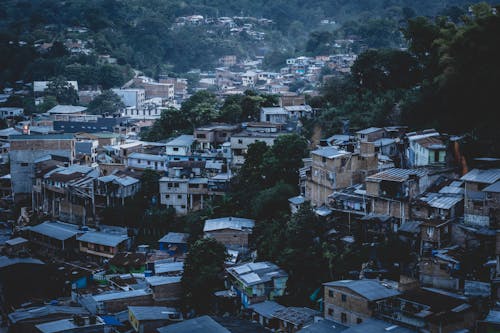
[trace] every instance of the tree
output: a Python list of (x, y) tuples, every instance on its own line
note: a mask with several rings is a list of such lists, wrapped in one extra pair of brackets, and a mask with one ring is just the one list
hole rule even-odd
[(223, 284), (220, 275), (224, 270), (224, 263), (227, 257), (226, 249), (224, 245), (211, 238), (203, 238), (192, 244), (186, 256), (184, 263), (184, 271), (181, 282), (183, 288), (184, 304), (187, 310), (193, 310), (197, 313), (205, 313), (209, 311), (214, 292), (223, 288)]
[(50, 96), (54, 96), (59, 104), (72, 105), (77, 104), (78, 100), (78, 96), (77, 92), (73, 86), (69, 83), (65, 77), (59, 76), (54, 78), (47, 84), (47, 88), (45, 89), (45, 93)]
[(120, 97), (111, 90), (105, 90), (98, 96), (91, 101), (88, 106), (88, 110), (90, 113), (103, 115), (107, 114), (111, 115), (116, 113), (125, 107), (125, 106)]
[(158, 172), (149, 169), (145, 169), (141, 177), (141, 191), (147, 201), (154, 200), (158, 200), (159, 188), (159, 184), (160, 176)]

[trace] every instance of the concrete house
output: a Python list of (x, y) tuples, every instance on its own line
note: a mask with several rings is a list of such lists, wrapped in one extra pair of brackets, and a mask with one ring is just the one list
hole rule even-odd
[(135, 332), (142, 333), (154, 332), (158, 328), (173, 322), (182, 321), (182, 315), (173, 308), (170, 308), (162, 306), (128, 306), (128, 319)]
[(206, 220), (204, 226), (203, 230), (205, 238), (214, 238), (219, 242), (227, 246), (233, 245), (243, 247), (248, 247), (249, 238), (255, 225), (255, 221), (253, 220), (235, 217), (225, 217), (221, 218)]
[(129, 239), (128, 235), (124, 234), (119, 234), (104, 232), (86, 232), (86, 233), (76, 238), (79, 244), (79, 249), (81, 253), (93, 256), (99, 259), (108, 259), (113, 258), (116, 254), (127, 250), (127, 243)]
[(236, 292), (241, 299), (242, 305), (246, 308), (250, 305), (268, 300), (272, 300), (276, 297), (282, 296), (285, 290), (288, 277), (287, 273), (276, 265), (269, 262), (255, 262), (232, 267), (226, 269), (229, 275), (227, 282), (230, 287)]
[(260, 121), (263, 122), (278, 123), (285, 124), (289, 117), (289, 114), (284, 108), (280, 107), (262, 107), (260, 111)]
[(169, 232), (159, 240), (159, 248), (161, 251), (165, 251), (172, 255), (177, 254), (182, 254), (187, 252), (187, 246), (189, 234), (185, 233)]
[(376, 280), (342, 280), (324, 283), (324, 318), (331, 320), (350, 326), (360, 324), (364, 321), (374, 316), (377, 302), (386, 299), (393, 298), (401, 294), (398, 290), (389, 287)]
[(186, 156), (191, 155), (191, 148), (194, 141), (193, 135), (180, 135), (180, 136), (166, 143), (166, 156)]
[(152, 291), (153, 295), (153, 299), (157, 302), (161, 302), (164, 304), (168, 304), (173, 306), (178, 305), (182, 297), (182, 293), (181, 276), (152, 276), (150, 277), (146, 277), (146, 282)]
[(112, 89), (113, 92), (119, 96), (126, 107), (134, 107), (138, 108), (141, 107), (145, 99), (145, 90), (143, 89)]
[(462, 177), (461, 180), (464, 181), (464, 200), (465, 204), (464, 209), (464, 223), (480, 227), (497, 227), (491, 222), (497, 222), (498, 214), (498, 203), (494, 200), (497, 196), (496, 192), (497, 185), (493, 185), (500, 180), (500, 169), (473, 169)]
[(10, 149), (9, 154), (12, 189), (14, 200), (17, 202), (30, 199), (35, 178), (35, 164), (38, 159), (48, 155), (53, 155), (65, 157), (71, 162), (75, 157), (75, 140), (72, 134), (58, 134), (56, 135), (19, 135), (10, 137)]
[(446, 146), (444, 142), (440, 137), (439, 133), (435, 132), (419, 134), (414, 135), (408, 134), (407, 137), (409, 142), (407, 152), (408, 163), (410, 167), (415, 167), (433, 165), (444, 165), (446, 161)]
[(194, 137), (198, 146), (201, 150), (218, 148), (222, 144), (229, 141), (232, 134), (239, 130), (240, 126), (239, 125), (221, 124), (211, 124), (201, 127), (196, 128), (194, 132)]
[(167, 167), (168, 157), (160, 155), (149, 154), (134, 152), (127, 157), (127, 164), (129, 168), (141, 170), (149, 169), (152, 170), (162, 172), (166, 171)]

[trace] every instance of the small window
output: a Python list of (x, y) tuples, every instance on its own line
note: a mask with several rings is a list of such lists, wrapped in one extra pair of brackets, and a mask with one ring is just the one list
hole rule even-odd
[(342, 301), (342, 302), (346, 302), (347, 298), (348, 297), (344, 294), (343, 293), (341, 297)]
[(166, 199), (169, 199), (170, 197), (169, 193), (168, 195), (167, 193), (165, 196)]
[(182, 195), (177, 195), (177, 199), (181, 199), (182, 197)]
[(357, 318), (356, 323), (358, 324), (360, 324), (364, 321), (360, 318)]
[(181, 208), (184, 209), (186, 208), (186, 205), (181, 205)]
[(341, 321), (342, 323), (346, 323), (347, 321), (347, 317), (346, 313), (343, 313), (342, 311), (341, 316)]
[(21, 164), (22, 167), (26, 167), (30, 164), (24, 162), (22, 163)]
[(238, 144), (243, 144), (243, 140), (241, 139), (239, 139), (238, 142)]
[(329, 316), (333, 316), (334, 312), (334, 309), (333, 308), (329, 308), (328, 310), (328, 314)]
[(334, 297), (334, 293), (333, 290), (329, 290), (328, 293), (329, 297)]
[(179, 151), (179, 148), (178, 147), (174, 147), (173, 150), (174, 151)]
[(326, 157), (322, 157), (322, 162), (325, 163), (326, 163)]

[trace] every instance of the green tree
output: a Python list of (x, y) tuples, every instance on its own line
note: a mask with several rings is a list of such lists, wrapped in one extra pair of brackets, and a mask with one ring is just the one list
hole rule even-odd
[(151, 201), (153, 197), (157, 199), (154, 200), (158, 200), (159, 190), (159, 186), (160, 174), (154, 170), (146, 169), (143, 173), (141, 177), (141, 192), (143, 193), (144, 197), (147, 201)]
[(48, 83), (46, 88), (45, 93), (50, 96), (54, 96), (59, 104), (72, 105), (77, 104), (78, 100), (78, 96), (77, 92), (73, 86), (69, 83), (65, 77), (58, 76), (54, 78)]
[(111, 115), (116, 113), (125, 107), (125, 106), (120, 97), (111, 90), (105, 90), (98, 96), (91, 101), (88, 106), (88, 112), (95, 114), (107, 114)]
[(224, 245), (211, 238), (205, 238), (197, 241), (191, 245), (186, 257), (184, 264), (184, 272), (181, 281), (184, 297), (184, 305), (187, 310), (193, 309), (198, 313), (207, 313), (210, 309), (211, 302), (214, 292), (223, 288), (223, 284), (220, 276), (224, 269), (224, 265), (227, 255)]

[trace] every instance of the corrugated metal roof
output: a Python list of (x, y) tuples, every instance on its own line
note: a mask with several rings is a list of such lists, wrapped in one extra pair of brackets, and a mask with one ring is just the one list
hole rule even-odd
[(129, 306), (128, 309), (134, 316), (138, 321), (145, 320), (156, 320), (169, 319), (170, 315), (178, 313), (174, 308), (170, 308), (161, 306)]
[(181, 135), (166, 143), (166, 146), (191, 146), (192, 142), (193, 144), (194, 139), (193, 135)]
[[(66, 332), (83, 329), (81, 328), (85, 326), (80, 326), (76, 325), (73, 319), (64, 319), (48, 322), (42, 323), (35, 326), (38, 331), (42, 333), (51, 333)], [(97, 326), (103, 329), (104, 323), (99, 319), (97, 319), (96, 324), (88, 325), (87, 328), (92, 327), (94, 330)]]
[(380, 130), (382, 130), (382, 128), (374, 127), (370, 127), (356, 132), (358, 134), (368, 134), (376, 132)]
[(129, 238), (127, 235), (119, 234), (115, 234), (100, 232), (88, 232), (76, 238), (78, 241), (85, 242), (102, 245), (115, 247)]
[(78, 230), (78, 226), (60, 222), (49, 222), (49, 221), (38, 225), (30, 227), (29, 228), (30, 231), (52, 238), (59, 240), (65, 240), (75, 236), (82, 231)]
[(106, 293), (101, 294), (92, 296), (92, 297), (96, 302), (100, 302), (112, 300), (122, 299), (135, 297), (144, 296), (150, 295), (150, 293), (145, 290), (140, 290), (122, 291), (118, 292)]
[(255, 225), (255, 221), (254, 220), (236, 217), (223, 217), (225, 218), (211, 219), (205, 221), (203, 232), (207, 232), (219, 230), (228, 229), (243, 231), (244, 230), (253, 229)]
[(500, 193), (500, 181), (498, 181), (495, 183), (490, 185), (483, 189), (484, 192), (487, 192)]
[(176, 272), (182, 272), (184, 268), (184, 262), (155, 262), (154, 267), (155, 274), (160, 274)]
[(267, 301), (266, 299), (266, 301), (254, 304), (248, 306), (248, 308), (252, 309), (253, 311), (266, 318), (271, 318), (273, 313), (276, 311), (280, 310), (285, 309), (285, 307), (273, 301)]
[(328, 158), (333, 158), (349, 154), (348, 152), (331, 147), (327, 147), (323, 148), (317, 149), (311, 152), (311, 154), (312, 154)]
[(82, 307), (78, 306), (65, 306), (45, 305), (47, 306), (21, 309), (17, 310), (13, 312), (8, 315), (10, 322), (15, 323), (23, 320), (43, 317), (48, 316), (54, 314), (66, 314), (71, 315), (73, 314), (84, 315), (88, 314), (88, 311)]
[(420, 221), (408, 221), (404, 223), (399, 227), (398, 232), (399, 232), (418, 233), (420, 229), (420, 225), (423, 223)]
[(182, 277), (180, 276), (175, 276), (171, 277), (167, 276), (150, 276), (152, 277), (147, 277), (145, 278), (147, 283), (152, 286), (157, 286), (169, 284), (178, 283), (180, 282)]
[(464, 188), (460, 187), (450, 186), (446, 186), (440, 189), (439, 193), (444, 194), (463, 194), (464, 192)]
[(37, 259), (31, 258), (12, 258), (5, 256), (1, 256), (0, 259), (0, 268), (8, 267), (9, 266), (19, 264), (25, 264), (42, 265), (45, 263)]
[(384, 180), (391, 181), (402, 182), (408, 179), (410, 175), (415, 175), (419, 177), (422, 177), (426, 175), (426, 171), (419, 169), (406, 169), (392, 168), (367, 177), (367, 180)]
[(500, 180), (500, 169), (489, 169), (485, 170), (481, 169), (473, 169), (465, 175), (461, 177), (461, 180), (471, 182), (484, 183), (488, 184), (492, 184)]
[(231, 333), (230, 331), (218, 323), (210, 317), (205, 315), (200, 317), (195, 318), (183, 321), (183, 322), (173, 324), (163, 327), (156, 329), (160, 333), (190, 333), (195, 332), (218, 333)]
[(368, 300), (373, 301), (395, 296), (399, 295), (401, 293), (397, 290), (389, 288), (374, 280), (340, 280), (326, 283), (323, 285), (331, 287), (343, 287), (351, 290), (355, 292)]
[(168, 160), (168, 158), (167, 156), (157, 155), (152, 154), (138, 153), (134, 152), (128, 156), (128, 159), (142, 159), (148, 161), (148, 160), (151, 161), (164, 162)]
[(464, 199), (461, 195), (455, 195), (435, 193), (429, 193), (420, 199), (425, 202), (430, 206), (434, 208), (443, 209), (450, 209)]
[(86, 111), (87, 109), (86, 107), (69, 105), (56, 105), (46, 113), (53, 114), (63, 114), (80, 113)]
[(298, 205), (303, 204), (305, 202), (305, 198), (302, 196), (294, 196), (296, 197), (289, 198), (288, 201), (293, 204)]
[(159, 242), (171, 243), (180, 244), (186, 244), (190, 234), (184, 233), (169, 232), (158, 241)]
[(267, 262), (258, 262), (254, 263), (248, 263), (233, 267), (227, 269), (227, 271), (246, 286), (250, 286), (271, 281), (273, 278), (286, 277), (288, 276), (286, 272), (273, 263)]

